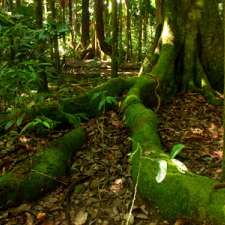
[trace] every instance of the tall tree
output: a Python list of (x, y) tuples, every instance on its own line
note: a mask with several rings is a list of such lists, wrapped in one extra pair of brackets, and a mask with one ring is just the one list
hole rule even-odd
[(70, 30), (71, 36), (72, 46), (75, 47), (75, 41), (74, 34), (74, 30), (73, 15), (73, 1), (71, 0), (69, 0), (68, 4), (69, 8), (69, 20)]
[(89, 0), (82, 0), (82, 24), (81, 41), (84, 49), (86, 49), (87, 48), (90, 42), (90, 37), (89, 33), (90, 33), (89, 29), (90, 25), (90, 21), (89, 4)]
[(54, 31), (54, 34), (52, 40), (53, 59), (55, 66), (55, 67), (58, 73), (60, 70), (60, 61), (59, 46), (57, 33), (56, 26), (57, 21), (56, 20), (56, 15), (57, 17), (56, 11), (55, 0), (49, 0), (49, 4), (51, 12), (51, 17), (52, 27)]
[(118, 9), (117, 0), (112, 0), (112, 28), (113, 32), (112, 37), (112, 77), (113, 77), (117, 76), (118, 70), (118, 58), (119, 60), (118, 52)]
[[(35, 3), (36, 22), (36, 25), (38, 29), (42, 29), (43, 27), (43, 1), (41, 0), (36, 0)], [(47, 75), (43, 66), (40, 66), (40, 70), (38, 75), (39, 77), (38, 82), (38, 90), (39, 92), (43, 92), (48, 91), (48, 86)], [(38, 53), (38, 57), (40, 61), (40, 62), (44, 61), (44, 57), (46, 56), (43, 55), (45, 51), (45, 44), (43, 40), (39, 40), (39, 43), (37, 51)]]
[(123, 25), (124, 27), (123, 22), (124, 22), (123, 19), (123, 4), (122, 0), (120, 0), (118, 4), (118, 11), (117, 15), (118, 19), (117, 18), (118, 22), (117, 21), (118, 25), (118, 63), (119, 63), (123, 60), (126, 53), (125, 52), (123, 48)]
[(95, 0), (95, 8), (96, 26), (96, 32), (98, 41), (101, 49), (105, 54), (110, 55), (112, 54), (112, 46), (107, 43), (105, 39), (104, 27), (103, 14), (104, 9), (103, 0)]
[[(223, 166), (222, 164), (223, 168), (223, 172), (222, 177), (223, 181), (225, 181), (225, 99), (224, 97), (224, 101), (223, 116), (223, 132), (224, 130), (223, 139)], [(225, 12), (224, 8), (225, 4), (225, 0), (223, 0), (223, 20), (224, 24), (223, 22), (224, 36), (224, 47), (225, 45)], [(224, 95), (225, 93), (225, 48), (224, 50)]]
[(16, 8), (20, 7), (21, 5), (21, 0), (16, 0)]
[(141, 0), (139, 0), (139, 12), (138, 16), (139, 14), (138, 29), (138, 60), (141, 61), (142, 59), (142, 42), (143, 26), (143, 1)]
[(126, 16), (126, 59), (129, 61), (131, 59), (132, 55), (132, 46), (131, 29), (131, 21), (130, 4), (130, 0), (125, 0), (126, 6), (127, 15)]

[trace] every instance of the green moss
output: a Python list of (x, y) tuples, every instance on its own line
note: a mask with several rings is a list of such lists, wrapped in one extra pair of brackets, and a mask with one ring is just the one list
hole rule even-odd
[[(213, 224), (225, 224), (225, 190), (218, 192), (213, 189), (215, 181), (209, 178), (193, 174), (189, 172), (183, 173), (180, 172), (177, 167), (171, 160), (168, 155), (164, 153), (157, 130), (157, 123), (158, 125), (156, 114), (151, 110), (146, 108), (141, 102), (141, 92), (138, 88), (138, 80), (134, 87), (130, 90), (123, 103), (124, 113), (124, 117), (126, 125), (131, 130), (133, 143), (131, 159), (132, 167), (131, 171), (134, 181), (137, 182), (138, 173), (140, 172), (138, 183), (138, 189), (142, 196), (148, 200), (155, 203), (159, 208), (164, 217), (170, 219), (174, 219), (181, 217), (193, 218), (201, 222), (205, 220), (213, 221)], [(159, 160), (163, 160), (162, 159), (167, 161), (167, 171), (165, 179), (161, 183), (157, 183), (156, 178), (159, 171)], [(129, 98), (131, 94), (136, 101), (127, 101)], [(142, 83), (140, 87), (144, 86)]]
[(19, 186), (18, 180), (16, 176), (15, 175), (11, 173), (7, 173), (6, 175), (0, 177), (0, 209), (4, 208), (6, 204), (8, 205), (12, 205), (18, 198), (18, 194), (16, 194), (20, 191)]
[(0, 208), (2, 208), (14, 205), (26, 200), (33, 200), (41, 196), (45, 192), (53, 189), (56, 185), (61, 183), (60, 181), (60, 177), (66, 175), (70, 167), (71, 163), (71, 159), (74, 154), (81, 146), (85, 140), (85, 131), (81, 128), (77, 128), (55, 141), (51, 143), (49, 147), (41, 151), (30, 159), (22, 163), (12, 170), (12, 172), (6, 174), (0, 177)]
[[(121, 95), (122, 94), (135, 83), (136, 79), (127, 79), (127, 80), (120, 78), (115, 78), (110, 80), (104, 84), (97, 87), (89, 91), (83, 95), (79, 96), (69, 100), (64, 101), (61, 103), (63, 107), (62, 107), (64, 112), (72, 113), (76, 113), (80, 112), (85, 113), (90, 117), (96, 116), (99, 112), (98, 107), (101, 100), (101, 98), (93, 98), (93, 96), (97, 93), (104, 93), (105, 96), (111, 96), (116, 97)], [(105, 108), (106, 109), (107, 109), (113, 106), (111, 105), (106, 103)]]

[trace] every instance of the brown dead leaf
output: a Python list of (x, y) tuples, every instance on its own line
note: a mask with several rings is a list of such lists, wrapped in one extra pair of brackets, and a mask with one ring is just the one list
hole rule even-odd
[(124, 180), (123, 178), (118, 178), (120, 179), (116, 179), (113, 183), (110, 188), (111, 191), (115, 193), (121, 191), (123, 189), (124, 185), (123, 186)]
[(36, 216), (36, 219), (39, 221), (44, 221), (46, 218), (46, 213), (44, 212), (38, 212)]

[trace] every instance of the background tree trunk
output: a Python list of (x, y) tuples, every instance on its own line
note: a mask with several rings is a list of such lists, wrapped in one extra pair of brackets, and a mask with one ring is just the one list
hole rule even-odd
[(89, 33), (90, 33), (89, 28), (90, 24), (89, 24), (90, 19), (89, 8), (89, 0), (82, 0), (82, 26), (81, 41), (84, 49), (86, 49), (88, 46), (90, 42), (90, 38)]
[(112, 46), (108, 44), (105, 40), (104, 25), (103, 17), (103, 13), (104, 9), (103, 0), (95, 0), (95, 5), (96, 23), (96, 32), (98, 41), (101, 49), (105, 54), (110, 55), (112, 54)]
[(128, 62), (131, 59), (132, 55), (132, 46), (131, 29), (131, 23), (130, 6), (130, 0), (125, 0), (126, 4), (126, 9), (127, 13), (126, 20), (126, 46), (127, 44), (126, 49), (127, 47), (126, 52), (126, 58)]
[[(48, 86), (47, 75), (43, 66), (40, 66), (40, 71), (38, 75), (39, 76), (38, 90), (40, 92), (44, 92), (48, 91)], [(41, 0), (36, 0), (36, 7), (35, 11), (36, 15), (36, 24), (38, 29), (42, 29), (43, 25), (43, 1)], [(38, 47), (38, 57), (40, 61), (41, 62), (45, 60), (43, 60), (45, 49), (45, 44), (42, 39), (41, 41), (40, 39)]]
[(112, 77), (116, 77), (118, 72), (118, 58), (119, 60), (118, 51), (118, 7), (117, 0), (112, 0), (112, 33)]
[[(56, 69), (57, 72), (60, 72), (60, 61), (59, 46), (57, 34), (55, 34), (52, 39), (53, 56), (53, 60), (55, 65), (54, 65)], [(53, 25), (52, 25), (54, 30), (56, 31), (54, 32), (58, 32), (56, 30), (56, 15), (57, 17), (56, 12), (55, 1), (53, 0), (49, 0), (49, 4), (51, 11), (51, 18)]]

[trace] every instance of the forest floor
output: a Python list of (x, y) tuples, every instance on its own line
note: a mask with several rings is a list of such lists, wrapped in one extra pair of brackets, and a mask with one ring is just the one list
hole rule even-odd
[[(124, 126), (119, 111), (110, 111), (98, 117), (91, 119), (82, 125), (87, 129), (88, 141), (76, 155), (74, 159), (70, 175), (59, 180), (59, 187), (39, 200), (32, 203), (25, 203), (17, 207), (0, 212), (0, 225), (58, 225), (80, 225), (84, 224), (109, 225), (125, 225), (127, 220), (134, 193), (134, 185), (131, 181), (129, 156), (131, 145), (128, 131)], [(162, 105), (158, 113), (160, 120), (159, 129), (162, 141), (166, 149), (171, 149), (174, 144), (181, 143), (186, 145), (178, 157), (192, 172), (216, 178), (220, 178), (221, 173), (222, 152), (223, 144), (222, 137), (223, 133), (222, 120), (222, 107), (209, 105), (200, 94), (194, 93), (178, 94), (170, 105)], [(10, 136), (6, 136), (0, 140), (0, 170), (2, 174), (20, 161), (35, 153), (40, 146), (44, 146), (51, 141), (69, 130), (50, 131), (49, 135), (40, 136), (36, 134), (22, 135), (15, 139)], [(105, 64), (101, 71), (102, 77), (95, 77), (99, 72), (94, 65), (90, 67), (77, 67), (71, 72), (66, 84), (67, 92), (82, 91), (95, 85), (99, 82), (107, 78), (111, 70)], [(161, 219), (157, 209), (150, 204), (143, 201), (140, 197), (136, 196), (131, 218), (130, 224), (141, 225), (171, 225), (175, 223)], [(128, 76), (132, 74), (137, 75), (137, 70), (126, 71)], [(94, 75), (82, 78), (87, 73)], [(182, 224), (177, 221), (176, 225)]]

